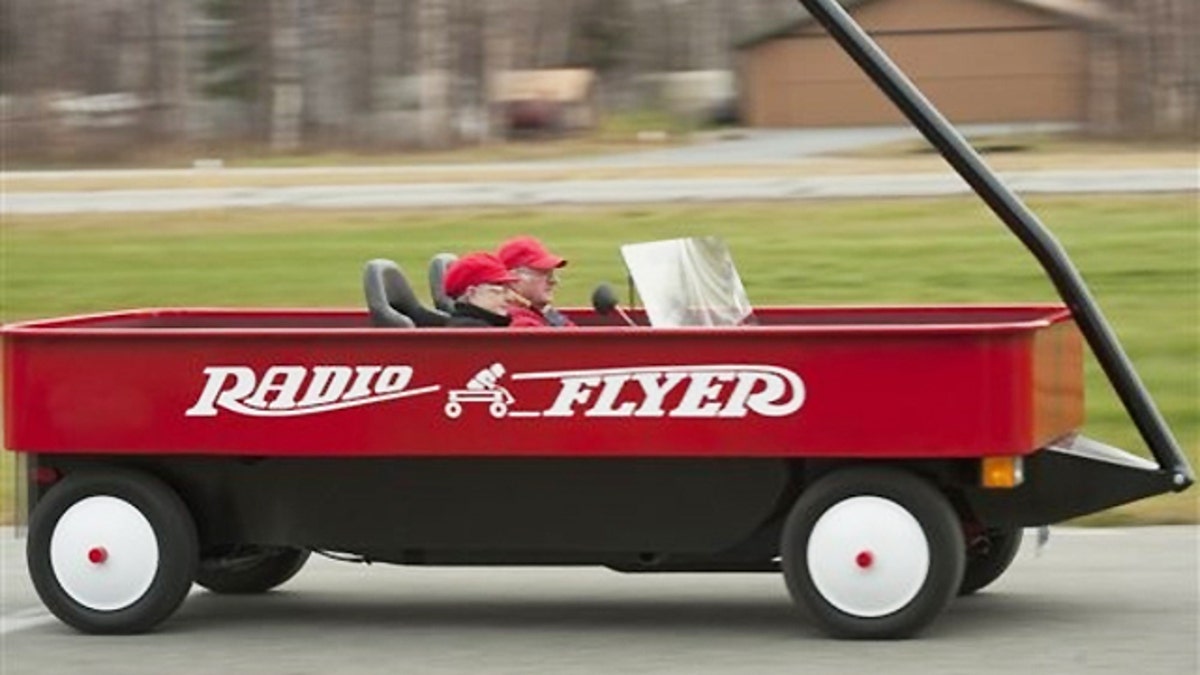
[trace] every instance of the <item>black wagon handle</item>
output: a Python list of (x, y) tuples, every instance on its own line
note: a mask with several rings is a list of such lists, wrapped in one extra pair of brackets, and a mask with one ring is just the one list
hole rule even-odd
[(1121, 401), (1162, 470), (1169, 471), (1174, 489), (1179, 492), (1194, 483), (1194, 474), (1180, 447), (1079, 273), (1061, 245), (1036, 216), (992, 171), (960, 134), (835, 0), (798, 0), (973, 189), (1040, 263), (1075, 318), (1084, 336)]

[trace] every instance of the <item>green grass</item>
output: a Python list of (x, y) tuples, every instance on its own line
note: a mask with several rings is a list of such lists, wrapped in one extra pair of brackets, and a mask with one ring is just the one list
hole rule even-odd
[[(654, 109), (604, 115), (594, 129), (559, 135), (535, 136), (527, 139), (497, 140), (445, 149), (401, 149), (390, 146), (326, 147), (314, 146), (291, 152), (279, 152), (260, 142), (227, 142), (204, 144), (162, 144), (124, 147), (92, 156), (83, 152), (62, 157), (34, 159), (10, 157), (6, 170), (29, 170), (104, 168), (189, 168), (196, 159), (220, 159), (228, 167), (327, 167), (377, 165), (424, 165), (559, 160), (641, 150), (686, 141), (697, 126), (685, 118)], [(637, 140), (641, 131), (662, 131), (669, 135), (662, 142), (648, 143)]]
[(645, 109), (636, 111), (607, 115), (601, 118), (598, 127), (592, 136), (598, 139), (604, 139), (612, 141), (635, 139), (642, 132), (664, 132), (672, 139), (684, 138), (698, 129), (698, 124), (685, 116), (672, 114), (664, 110)]
[[(248, 211), (169, 214), (7, 218), (2, 227), (3, 320), (146, 306), (360, 306), (359, 270), (366, 259), (385, 256), (399, 261), (423, 294), (426, 262), (433, 253), (492, 248), (503, 238), (522, 231), (539, 236), (571, 260), (560, 294), (560, 305), (584, 305), (597, 281), (624, 282), (618, 244), (696, 234), (718, 234), (728, 241), (751, 298), (757, 304), (931, 303), (1054, 300), (1056, 295), (1030, 255), (976, 200), (964, 199), (523, 210), (402, 212)], [(1174, 431), (1195, 464), (1200, 443), (1200, 233), (1194, 196), (1039, 198), (1030, 203), (1073, 256)], [(1087, 434), (1127, 449), (1141, 449), (1139, 437), (1094, 363), (1089, 363)], [(1146, 500), (1105, 517), (1160, 522), (1197, 520), (1195, 489), (1185, 495)], [(0, 490), (8, 491), (12, 481), (0, 478)]]

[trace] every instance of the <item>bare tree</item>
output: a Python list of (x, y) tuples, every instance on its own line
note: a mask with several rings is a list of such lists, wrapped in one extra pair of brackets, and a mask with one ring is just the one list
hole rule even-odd
[(502, 107), (493, 103), (498, 86), (499, 75), (505, 71), (512, 69), (514, 50), (516, 16), (512, 8), (513, 0), (485, 0), (484, 7), (483, 33), (482, 86), (481, 99), (486, 112), (486, 121), (481, 139), (486, 142), (497, 139), (504, 131), (504, 111)]
[(347, 77), (350, 81), (351, 102), (356, 113), (353, 117), (369, 116), (374, 106), (374, 89), (376, 77), (375, 67), (374, 28), (376, 21), (376, 0), (355, 0), (352, 6), (353, 11), (345, 18), (349, 26), (350, 43), (346, 45), (349, 52)]
[(269, 135), (271, 148), (276, 151), (290, 152), (300, 148), (304, 97), (300, 66), (302, 54), (301, 35), (301, 11), (300, 0), (270, 0), (270, 18), (269, 22), (271, 51), (270, 88), (270, 130)]
[(169, 141), (180, 137), (184, 129), (184, 117), (187, 107), (189, 90), (186, 69), (186, 32), (185, 11), (181, 0), (147, 0), (145, 8), (148, 20), (147, 64), (148, 68), (146, 92), (148, 119), (146, 130), (152, 138), (158, 141)]
[[(1101, 89), (1114, 89), (1118, 100), (1114, 123), (1102, 123), (1094, 130), (1134, 136), (1183, 136), (1196, 139), (1200, 123), (1200, 48), (1195, 37), (1200, 33), (1200, 7), (1195, 0), (1110, 0), (1110, 6), (1118, 15), (1115, 25), (1104, 37), (1116, 44), (1111, 63), (1106, 63), (1104, 55), (1092, 67), (1113, 78), (1111, 85), (1103, 80), (1096, 83)], [(1101, 113), (1092, 115), (1106, 121)]]
[(448, 70), (450, 53), (448, 41), (449, 17), (448, 0), (417, 0), (418, 53), (420, 88), (420, 103), (422, 143), (425, 147), (437, 148), (446, 146), (451, 141), (450, 79)]

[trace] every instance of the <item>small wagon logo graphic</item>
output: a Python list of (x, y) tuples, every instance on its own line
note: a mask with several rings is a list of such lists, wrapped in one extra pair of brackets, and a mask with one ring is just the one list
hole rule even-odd
[[(484, 404), (494, 419), (535, 417), (558, 418), (579, 416), (593, 418), (741, 418), (751, 414), (764, 417), (783, 417), (794, 413), (803, 405), (806, 393), (804, 383), (795, 372), (781, 367), (759, 364), (668, 366), (640, 366), (578, 370), (509, 373), (503, 364), (495, 362), (474, 374), (461, 389), (449, 389), (443, 411), (447, 418), (457, 420), (463, 415), (466, 404)], [(558, 390), (548, 406), (533, 410), (513, 409), (516, 397), (499, 381), (507, 376), (514, 382), (549, 381), (556, 383)]]
[(475, 403), (487, 404), (490, 415), (498, 419), (507, 416), (509, 407), (515, 400), (509, 390), (497, 382), (507, 372), (501, 363), (494, 363), (475, 374), (467, 383), (465, 388), (449, 390), (444, 412), (448, 418), (457, 419), (462, 415), (464, 404)]

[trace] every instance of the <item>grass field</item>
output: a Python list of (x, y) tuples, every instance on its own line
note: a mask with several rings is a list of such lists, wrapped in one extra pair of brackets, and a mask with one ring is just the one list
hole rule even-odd
[[(660, 111), (644, 110), (603, 116), (597, 127), (585, 133), (543, 136), (511, 141), (496, 140), (442, 149), (401, 148), (392, 143), (378, 145), (361, 143), (323, 146), (319, 141), (311, 141), (303, 148), (293, 152), (281, 152), (270, 147), (269, 143), (243, 139), (196, 143), (151, 143), (127, 144), (120, 147), (92, 148), (62, 146), (60, 156), (44, 156), (38, 159), (8, 156), (6, 170), (34, 170), (183, 168), (190, 167), (198, 160), (208, 162), (219, 160), (223, 166), (256, 168), (327, 167), (377, 165), (409, 165), (435, 167), (441, 164), (486, 162), (515, 162), (577, 158), (651, 149), (689, 142), (696, 125), (685, 118)], [(639, 133), (647, 131), (660, 133), (660, 138), (651, 141), (639, 140)]]
[[(757, 304), (817, 304), (1042, 301), (1057, 297), (1032, 258), (974, 199), (952, 199), (567, 209), (408, 212), (244, 211), (168, 214), (6, 218), (1, 229), (3, 320), (146, 306), (360, 306), (360, 268), (372, 256), (397, 259), (423, 292), (426, 261), (436, 252), (485, 249), (517, 231), (535, 234), (572, 260), (560, 293), (560, 305), (584, 304), (596, 282), (624, 280), (616, 248), (620, 243), (698, 234), (718, 234), (729, 243), (751, 298)], [(1071, 252), (1173, 429), (1195, 464), (1200, 441), (1200, 231), (1194, 194), (1147, 197), (1042, 198), (1030, 203)], [(1141, 442), (1094, 363), (1089, 363), (1087, 434), (1125, 448), (1140, 450)], [(1104, 515), (1104, 521), (1196, 522), (1196, 489), (1186, 494), (1150, 500)], [(0, 475), (0, 491), (9, 492), (13, 480)]]

